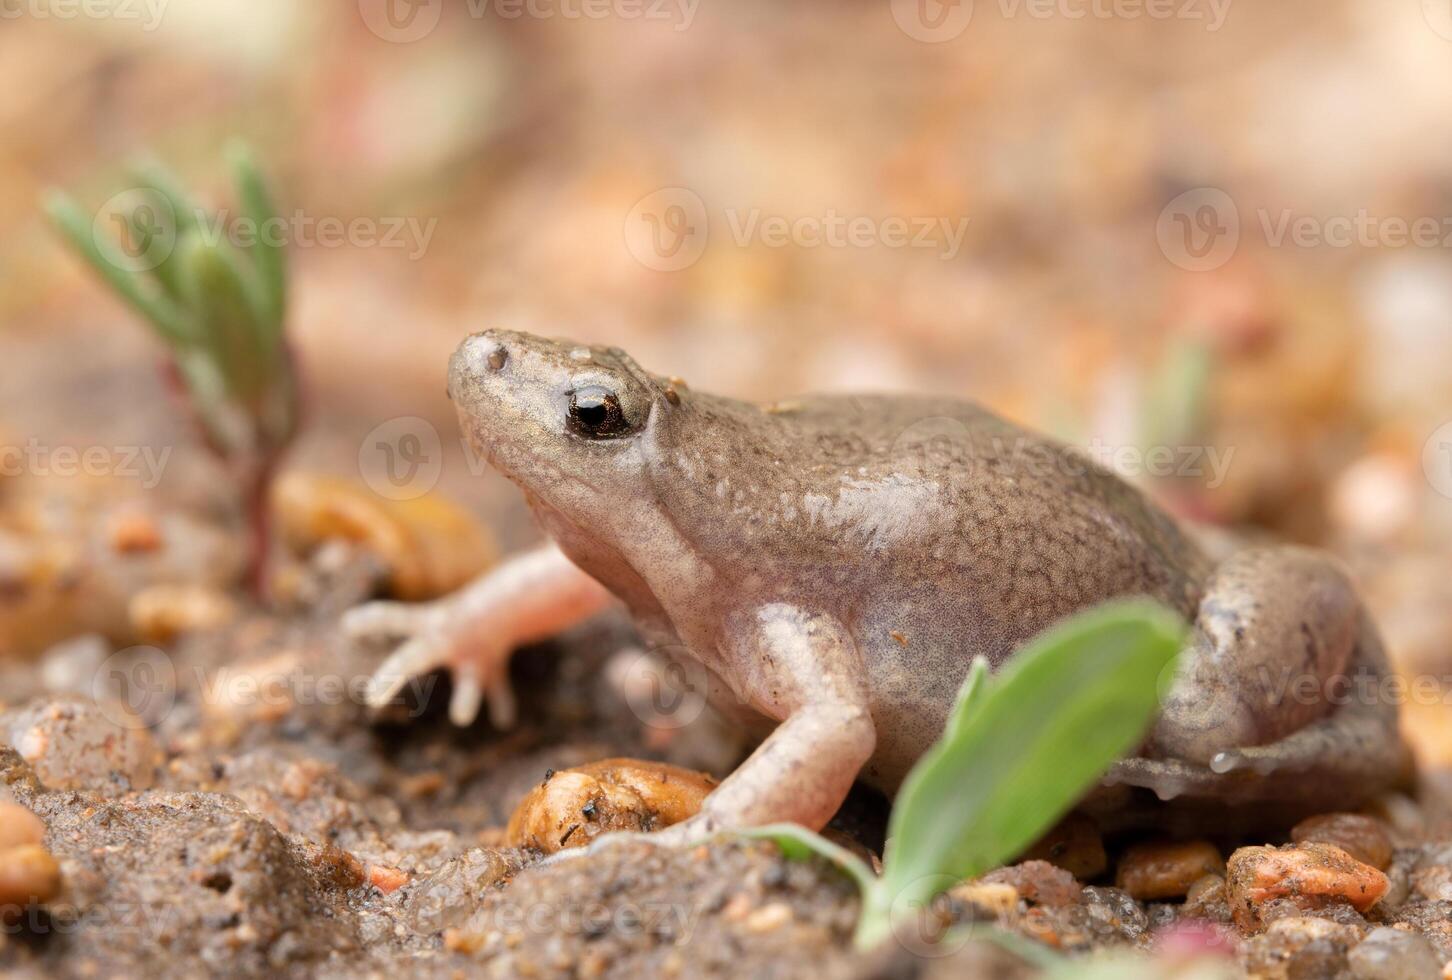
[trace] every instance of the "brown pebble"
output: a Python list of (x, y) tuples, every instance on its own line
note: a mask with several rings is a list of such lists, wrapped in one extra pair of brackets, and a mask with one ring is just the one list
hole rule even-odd
[(13, 911), (28, 904), (48, 902), (60, 893), (61, 875), (57, 861), (42, 847), (34, 843), (0, 851), (0, 910)]
[(616, 757), (557, 772), (527, 795), (511, 816), (506, 832), (506, 844), (552, 854), (564, 848), (584, 847), (603, 833), (619, 831), (644, 832), (665, 828), (693, 816), (716, 784), (707, 774), (655, 762)]
[(41, 820), (27, 808), (16, 803), (0, 802), (0, 851), (24, 845), (37, 845), (41, 843), (45, 832), (45, 827)]
[(1083, 891), (1082, 885), (1067, 871), (1041, 860), (1030, 860), (1011, 866), (997, 869), (983, 876), (980, 881), (986, 883), (1000, 883), (1012, 885), (1021, 897), (1029, 901), (1050, 906), (1070, 905), (1078, 901)]
[(1165, 841), (1144, 842), (1129, 847), (1120, 858), (1116, 878), (1116, 885), (1138, 900), (1160, 900), (1185, 896), (1193, 884), (1203, 877), (1220, 873), (1224, 868), (1223, 859), (1214, 845), (1203, 839), (1183, 842)]
[(367, 870), (367, 879), (374, 887), (384, 894), (389, 894), (408, 883), (409, 879), (408, 874), (400, 869), (381, 865), (368, 865)]
[(759, 908), (747, 915), (743, 923), (743, 927), (747, 932), (756, 933), (764, 933), (774, 931), (790, 922), (794, 916), (793, 908), (785, 903), (781, 902), (774, 902)]
[(112, 550), (119, 554), (137, 554), (155, 552), (163, 546), (163, 537), (161, 529), (153, 517), (147, 514), (133, 511), (125, 511), (112, 515), (108, 523), (108, 537)]
[(1097, 823), (1082, 814), (1071, 813), (1035, 844), (1023, 857), (1027, 860), (1043, 860), (1062, 868), (1080, 880), (1095, 879), (1108, 868), (1108, 859)]
[(1316, 842), (1278, 848), (1264, 846), (1240, 848), (1230, 856), (1227, 873), (1227, 894), (1237, 927), (1246, 932), (1258, 931), (1263, 924), (1259, 907), (1274, 900), (1284, 899), (1307, 911), (1324, 907), (1339, 899), (1347, 901), (1359, 912), (1364, 912), (1379, 901), (1388, 888), (1388, 879), (1381, 871), (1357, 860), (1339, 847)]
[(1317, 815), (1300, 822), (1291, 830), (1291, 840), (1296, 843), (1311, 841), (1335, 845), (1363, 863), (1385, 870), (1391, 862), (1393, 846), (1384, 824), (1376, 818), (1360, 814), (1343, 812)]

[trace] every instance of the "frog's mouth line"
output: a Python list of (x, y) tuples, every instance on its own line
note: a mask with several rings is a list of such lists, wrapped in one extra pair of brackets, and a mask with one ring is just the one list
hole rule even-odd
[[(548, 494), (539, 488), (565, 483), (581, 486), (597, 494), (601, 490), (594, 482), (576, 473), (569, 473), (546, 455), (517, 443), (500, 440), (483, 446), (472, 437), (467, 442), (489, 467), (519, 486), (526, 496), (539, 500), (548, 506), (552, 506)], [(528, 479), (521, 474), (529, 473)]]

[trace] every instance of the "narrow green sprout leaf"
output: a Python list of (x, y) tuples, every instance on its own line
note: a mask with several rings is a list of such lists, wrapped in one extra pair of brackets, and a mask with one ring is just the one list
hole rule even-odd
[(269, 360), (258, 335), (244, 279), (245, 273), (232, 256), (230, 243), (209, 244), (195, 231), (185, 236), (178, 245), (180, 276), (185, 303), (200, 324), (204, 342), (214, 353), (213, 360), (221, 370), (229, 394), (239, 402), (252, 407), (258, 402), (271, 377)]
[(889, 936), (894, 915), (914, 914), (952, 881), (974, 877), (1018, 855), (1070, 809), (1117, 759), (1135, 747), (1157, 710), (1159, 684), (1185, 642), (1185, 624), (1169, 610), (1142, 599), (1107, 604), (1074, 617), (1044, 633), (1015, 655), (998, 675), (984, 679), (979, 665), (972, 669), (942, 739), (920, 759), (900, 788), (890, 820), (884, 874), (868, 892), (855, 943), (867, 949)]
[(116, 264), (102, 250), (96, 239), (97, 231), (92, 217), (88, 216), (70, 196), (55, 190), (46, 197), (45, 209), (65, 239), (112, 288), (116, 293), (154, 326), (163, 339), (172, 344), (185, 344), (193, 335), (188, 322), (180, 308), (160, 291), (144, 286), (136, 274)]
[[(199, 228), (203, 214), (172, 173), (157, 161), (148, 158), (134, 163), (126, 168), (127, 175), (136, 183), (138, 189), (153, 192), (157, 206), (165, 213), (160, 217), (170, 228), (174, 242), (179, 241), (190, 232)], [(174, 247), (151, 272), (158, 282), (174, 300), (181, 301), (182, 290), (176, 260), (177, 251)]]
[[(156, 162), (144, 162), (129, 168), (133, 186), (112, 198), (100, 216), (88, 216), (67, 194), (52, 192), (45, 205), (60, 233), (122, 298), (149, 321), (169, 347), (170, 360), (187, 391), (192, 410), (208, 445), (233, 469), (252, 528), (249, 571), (256, 592), (264, 593), (267, 484), (298, 423), (299, 394), (294, 365), (283, 338), (287, 274), (270, 194), (248, 152), (239, 145), (230, 151), (240, 204), (257, 232), (257, 245), (241, 252), (229, 234), (226, 213), (209, 215), (200, 210), (169, 171)], [(116, 223), (115, 236), (104, 224)]]
[(875, 884), (876, 878), (871, 869), (852, 852), (797, 824), (779, 823), (741, 830), (739, 836), (755, 839), (763, 839), (775, 842), (789, 860), (801, 861), (813, 855), (819, 856), (836, 865), (852, 877), (864, 894)]
[(235, 143), (228, 148), (228, 155), (243, 210), (252, 223), (256, 240), (250, 251), (258, 276), (265, 325), (268, 329), (268, 340), (274, 344), (280, 339), (287, 297), (286, 258), (279, 219), (266, 184), (251, 154), (243, 144)]

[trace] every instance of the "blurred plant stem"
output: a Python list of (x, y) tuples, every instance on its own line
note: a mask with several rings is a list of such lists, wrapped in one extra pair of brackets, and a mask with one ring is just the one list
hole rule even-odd
[(168, 350), (168, 378), (180, 393), (206, 444), (222, 462), (237, 490), (240, 508), (247, 523), (249, 583), (260, 598), (266, 594), (269, 487), (281, 456), (299, 425), (299, 386), (295, 362), (285, 339), (287, 272), (281, 221), (268, 188), (248, 150), (239, 144), (228, 152), (241, 222), (233, 225), (226, 212), (210, 216), (194, 203), (176, 179), (160, 163), (144, 162), (127, 170), (134, 186), (112, 197), (98, 214), (89, 215), (65, 192), (52, 191), (45, 205), (61, 234), (111, 288), (151, 325)]

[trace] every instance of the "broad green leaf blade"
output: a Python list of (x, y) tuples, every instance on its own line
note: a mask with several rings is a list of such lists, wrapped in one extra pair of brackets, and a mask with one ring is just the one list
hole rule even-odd
[(968, 879), (1013, 858), (1063, 816), (1113, 763), (1137, 745), (1158, 707), (1158, 683), (1186, 641), (1184, 623), (1170, 611), (1143, 599), (1113, 603), (1079, 615), (1047, 631), (1014, 656), (999, 674), (978, 682), (960, 702), (945, 728), (948, 735), (925, 754), (900, 788), (890, 822), (885, 871), (866, 904), (859, 942), (885, 935), (894, 901), (907, 909), (927, 902), (946, 879)]
[(986, 685), (989, 675), (989, 664), (986, 658), (980, 656), (973, 659), (968, 674), (960, 687), (946, 725), (944, 734), (940, 741), (953, 741), (965, 720), (973, 716), (986, 693)]
[(776, 843), (788, 859), (800, 861), (814, 855), (822, 857), (835, 864), (850, 875), (864, 892), (876, 883), (876, 878), (871, 869), (859, 858), (848, 850), (797, 824), (789, 823), (778, 823), (738, 831), (738, 836), (755, 839), (766, 839)]
[(115, 292), (153, 325), (162, 338), (175, 347), (190, 343), (193, 333), (190, 324), (179, 307), (160, 291), (146, 288), (137, 274), (116, 264), (106, 257), (96, 240), (97, 233), (93, 218), (87, 215), (69, 195), (55, 190), (46, 197), (45, 209), (62, 235)]

